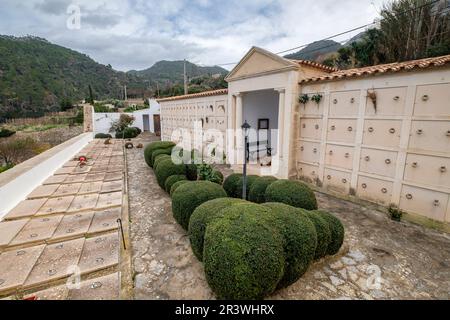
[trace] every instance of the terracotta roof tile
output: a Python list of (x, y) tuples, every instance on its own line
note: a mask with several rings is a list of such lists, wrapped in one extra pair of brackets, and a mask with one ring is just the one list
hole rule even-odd
[(158, 102), (163, 102), (181, 100), (195, 98), (207, 97), (212, 96), (223, 95), (227, 95), (228, 93), (228, 89), (220, 89), (218, 90), (209, 91), (198, 93), (185, 95), (169, 97), (167, 98), (157, 99)]
[(337, 80), (348, 78), (353, 78), (370, 75), (399, 72), (404, 70), (423, 69), (433, 67), (440, 67), (450, 63), (450, 55), (445, 55), (447, 56), (436, 57), (410, 61), (380, 65), (337, 71), (317, 77), (313, 77), (302, 80), (300, 84), (313, 82)]
[(287, 59), (289, 60), (300, 65), (300, 66), (303, 65), (315, 68), (327, 72), (334, 72), (339, 71), (339, 69), (327, 66), (313, 61), (305, 60), (301, 60)]

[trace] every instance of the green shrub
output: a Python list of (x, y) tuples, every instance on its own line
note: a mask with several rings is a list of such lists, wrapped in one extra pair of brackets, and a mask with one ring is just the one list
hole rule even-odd
[(140, 128), (136, 127), (132, 127), (137, 133), (137, 135), (139, 135), (143, 132), (142, 131)]
[(113, 137), (109, 134), (99, 133), (95, 135), (95, 139), (110, 139)]
[(261, 204), (266, 202), (265, 197), (265, 193), (268, 186), (274, 182), (277, 181), (277, 178), (268, 176), (266, 177), (259, 177), (252, 185), (249, 192), (248, 200), (252, 202)]
[(327, 254), (328, 247), (332, 239), (332, 235), (330, 227), (327, 221), (322, 217), (314, 211), (310, 211), (302, 210), (305, 215), (311, 220), (314, 225), (316, 229), (317, 235), (317, 246), (314, 259), (318, 260), (326, 256)]
[(218, 170), (214, 170), (212, 174), (212, 176), (210, 180), (212, 182), (222, 185), (224, 180), (224, 177), (221, 171)]
[(203, 251), (204, 237), (206, 229), (209, 223), (219, 218), (223, 217), (222, 210), (232, 206), (236, 204), (245, 203), (245, 201), (240, 199), (228, 198), (219, 198), (207, 202), (197, 207), (191, 216), (189, 224), (189, 234), (191, 246), (194, 253), (197, 258), (201, 261), (203, 260)]
[(138, 133), (135, 128), (130, 127), (126, 127), (123, 131), (117, 131), (115, 135), (115, 138), (118, 139), (132, 139), (137, 137), (138, 135)]
[(155, 150), (152, 154), (150, 162), (152, 168), (154, 167), (154, 163), (156, 159), (157, 156), (162, 155), (166, 155), (171, 156), (172, 152), (172, 148), (168, 148), (166, 149), (161, 149)]
[(144, 153), (144, 157), (146, 162), (150, 167), (151, 163), (151, 159), (153, 152), (159, 149), (167, 149), (173, 147), (175, 147), (175, 144), (173, 142), (159, 141), (158, 142), (154, 142), (150, 144), (145, 148)]
[[(226, 193), (220, 185), (207, 181), (199, 181), (197, 182), (190, 182), (179, 187), (174, 193), (172, 199), (172, 209), (175, 220), (186, 230), (188, 230), (190, 217), (197, 207), (206, 202), (214, 199), (226, 197)], [(162, 167), (164, 163), (159, 165), (158, 170)]]
[(269, 225), (260, 219), (261, 216), (270, 215), (271, 210), (256, 204), (239, 204), (224, 210), (224, 218), (217, 220), (207, 226), (204, 243), (204, 264), (207, 281), (219, 299), (238, 300), (261, 299), (270, 294), (275, 290), (283, 274), (284, 268), (283, 241), (281, 235)]
[[(248, 200), (250, 189), (253, 185), (255, 181), (259, 178), (259, 176), (253, 175), (249, 175), (248, 177), (247, 175), (246, 194), (246, 199)], [(243, 194), (243, 183), (244, 178), (242, 176), (238, 181), (236, 187), (236, 197), (238, 198), (242, 198)]]
[(0, 138), (6, 138), (11, 136), (15, 134), (16, 132), (5, 128), (1, 128), (3, 129), (0, 129)]
[(277, 202), (286, 204), (294, 207), (301, 208), (308, 210), (318, 210), (317, 201), (314, 192), (306, 185), (298, 181), (283, 180), (279, 180), (269, 185), (269, 186), (266, 190), (265, 197), (267, 202)]
[(171, 156), (166, 154), (161, 154), (157, 156), (156, 155), (155, 160), (153, 164), (153, 170), (156, 171), (158, 164), (163, 161), (169, 159), (171, 159)]
[(186, 175), (188, 179), (188, 180), (193, 181), (197, 181), (198, 178), (197, 167), (195, 164), (187, 164), (186, 166), (185, 164), (186, 170)]
[(331, 241), (327, 249), (327, 254), (331, 256), (337, 254), (342, 246), (344, 241), (345, 234), (345, 230), (343, 225), (340, 220), (333, 215), (327, 212), (323, 211), (314, 211), (327, 221), (331, 231)]
[[(273, 214), (267, 223), (271, 224), (283, 237), (283, 245), (284, 255), (286, 263), (283, 277), (278, 284), (278, 288), (284, 288), (294, 283), (303, 276), (311, 264), (314, 258), (317, 245), (317, 234), (313, 223), (304, 215), (300, 209), (281, 203), (267, 203), (262, 206), (272, 209)], [(265, 216), (263, 219), (266, 220)]]
[(170, 192), (170, 196), (172, 197), (175, 191), (181, 186), (185, 184), (191, 182), (188, 180), (182, 180), (184, 181), (179, 181), (174, 184), (173, 185), (171, 188)]
[(185, 173), (185, 166), (183, 165), (175, 165), (170, 158), (160, 162), (155, 172), (155, 174), (159, 185), (163, 190), (165, 187), (165, 183), (167, 179), (171, 176), (176, 175), (184, 175)]
[(228, 196), (234, 198), (241, 198), (243, 194), (239, 195), (237, 193), (237, 185), (239, 181), (239, 180), (242, 176), (242, 174), (232, 174), (225, 179), (223, 186)]
[(175, 175), (168, 177), (165, 183), (165, 188), (166, 192), (170, 194), (171, 189), (174, 184), (179, 181), (187, 181), (187, 179), (185, 175)]

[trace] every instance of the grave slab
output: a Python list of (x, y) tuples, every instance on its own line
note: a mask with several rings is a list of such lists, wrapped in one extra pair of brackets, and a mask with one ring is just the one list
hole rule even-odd
[(64, 180), (69, 176), (67, 175), (55, 175), (50, 177), (42, 184), (47, 185), (56, 184), (60, 184), (64, 182)]
[(89, 273), (114, 266), (118, 264), (119, 238), (117, 232), (115, 232), (110, 234), (98, 237), (91, 238), (86, 240), (78, 265), (83, 275), (84, 274)]
[(59, 187), (59, 185), (57, 184), (53, 184), (51, 185), (45, 185), (37, 187), (33, 192), (29, 194), (27, 198), (30, 199), (45, 198), (49, 198), (52, 194), (56, 193), (55, 192)]
[(60, 186), (59, 187), (53, 195), (55, 197), (60, 197), (65, 196), (76, 195), (81, 187), (82, 184), (80, 183), (75, 183), (71, 184), (64, 184)]
[(88, 194), (93, 193), (100, 193), (102, 186), (103, 182), (100, 181), (96, 182), (84, 183), (81, 187), (78, 193), (80, 195)]
[(109, 208), (119, 206), (123, 205), (122, 204), (122, 192), (116, 192), (114, 193), (100, 194), (97, 205), (97, 209)]
[(54, 175), (64, 175), (71, 174), (71, 173), (73, 170), (73, 168), (69, 167), (65, 167), (58, 169), (55, 173)]
[(26, 200), (21, 202), (5, 216), (5, 219), (8, 220), (34, 216), (45, 203), (46, 203), (47, 199), (43, 198), (45, 199)]
[(103, 193), (108, 193), (113, 192), (122, 191), (123, 187), (123, 181), (121, 180), (117, 181), (104, 182), (102, 186), (101, 191)]
[(78, 174), (89, 173), (91, 171), (92, 167), (93, 166), (84, 165), (86, 166), (79, 166), (75, 167), (71, 173), (72, 174)]
[(29, 288), (40, 285), (70, 276), (75, 271), (83, 246), (85, 239), (83, 238), (74, 240), (50, 245), (46, 245), (45, 249), (33, 268), (29, 276), (24, 285), (25, 288)]
[(53, 198), (47, 200), (47, 201), (40, 209), (37, 213), (38, 216), (45, 215), (56, 214), (61, 213), (65, 213), (68, 209), (74, 199), (74, 196), (67, 196), (69, 197), (65, 197)]
[(0, 255), (0, 294), (21, 287), (26, 280), (36, 262), (42, 253), (46, 245), (41, 245), (21, 250), (16, 250), (5, 252)]
[(8, 245), (17, 234), (21, 231), (24, 226), (28, 223), (29, 219), (23, 219), (19, 220), (2, 222), (0, 224), (0, 248), (2, 248)]
[(108, 181), (123, 180), (123, 173), (121, 172), (116, 172), (112, 173), (106, 173), (104, 180), (104, 181)]
[(89, 234), (92, 234), (114, 230), (118, 229), (117, 219), (121, 218), (122, 207), (115, 208), (96, 212), (92, 221), (91, 225), (89, 229)]
[(92, 194), (88, 195), (84, 195), (76, 196), (67, 212), (77, 212), (91, 210), (95, 208), (98, 200), (99, 196), (98, 194)]
[(32, 294), (26, 296), (25, 298), (29, 298), (33, 297), (37, 299), (37, 300), (50, 301), (59, 301), (66, 300), (69, 291), (66, 285), (64, 284), (65, 285), (55, 286), (57, 287), (52, 287), (48, 289), (36, 292)]
[(106, 276), (84, 281), (81, 284), (80, 289), (73, 289), (69, 291), (67, 299), (70, 300), (110, 300), (119, 300), (119, 275), (120, 274), (116, 273)]
[(90, 182), (103, 181), (103, 180), (105, 177), (106, 173), (104, 172), (102, 173), (94, 173), (88, 174), (84, 182)]
[(80, 183), (84, 182), (87, 176), (87, 174), (78, 174), (76, 175), (70, 175), (64, 180), (64, 184), (67, 184)]
[(35, 218), (30, 220), (11, 242), (9, 245), (14, 246), (26, 244), (31, 243), (41, 242), (51, 238), (62, 219), (64, 215), (58, 215), (54, 216), (39, 218)]
[(52, 237), (50, 242), (59, 241), (66, 239), (71, 239), (84, 236), (88, 231), (91, 224), (94, 212), (89, 213), (65, 215)]

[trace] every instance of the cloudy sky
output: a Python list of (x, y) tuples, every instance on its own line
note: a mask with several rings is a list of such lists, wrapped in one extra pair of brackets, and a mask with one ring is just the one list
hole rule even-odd
[[(100, 63), (111, 64), (116, 70), (146, 69), (159, 60), (178, 60), (186, 58), (193, 62), (204, 65), (212, 65), (236, 62), (253, 46), (259, 46), (274, 52), (281, 51), (320, 39), (374, 21), (384, 0), (181, 0), (29, 0), (25, 1), (9, 0), (0, 0), (0, 34), (20, 36), (33, 35), (45, 38), (52, 42), (87, 54)], [(75, 17), (79, 7), (81, 15), (79, 26)], [(346, 35), (336, 40), (343, 41), (352, 35)]]

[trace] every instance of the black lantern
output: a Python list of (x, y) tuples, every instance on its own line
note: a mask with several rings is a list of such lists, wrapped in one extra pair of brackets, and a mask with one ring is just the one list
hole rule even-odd
[(251, 127), (246, 120), (242, 126), (242, 128), (244, 132), (245, 139), (244, 150), (245, 150), (244, 155), (243, 177), (243, 192), (242, 197), (245, 201), (247, 198), (247, 188), (246, 190), (247, 184), (247, 169), (248, 149), (248, 139)]

